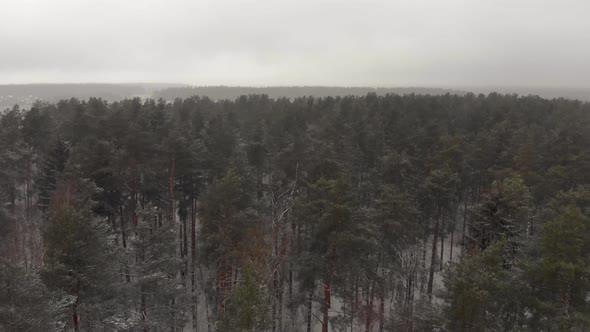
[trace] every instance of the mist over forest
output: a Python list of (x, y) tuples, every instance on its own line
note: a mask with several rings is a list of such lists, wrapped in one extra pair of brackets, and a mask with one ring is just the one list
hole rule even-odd
[(449, 89), (427, 88), (394, 88), (346, 87), (324, 87), (320, 86), (298, 87), (245, 87), (223, 86), (191, 86), (184, 84), (145, 84), (141, 83), (135, 84), (108, 84), (91, 83), (87, 84), (34, 84), (0, 85), (0, 108), (5, 109), (17, 105), (28, 108), (37, 101), (54, 102), (64, 99), (76, 98), (82, 100), (92, 97), (101, 98), (108, 101), (118, 101), (132, 97), (151, 98), (157, 100), (161, 98), (167, 101), (172, 101), (177, 98), (188, 98), (197, 95), (207, 97), (213, 100), (234, 100), (243, 95), (263, 94), (272, 98), (323, 97), (333, 97), (353, 95), (361, 96), (371, 92), (381, 95), (389, 93), (404, 94), (443, 94), (448, 93), (459, 94), (463, 91)]
[(560, 98), (565, 98), (583, 101), (590, 101), (590, 89), (576, 88), (535, 88), (513, 87), (474, 87), (452, 88), (410, 87), (385, 88), (381, 87), (347, 87), (325, 86), (271, 86), (267, 87), (227, 86), (193, 86), (186, 84), (158, 83), (130, 83), (124, 84), (102, 83), (68, 84), (16, 84), (0, 85), (0, 112), (15, 105), (26, 108), (30, 107), (37, 101), (54, 103), (64, 99), (76, 98), (82, 100), (93, 97), (112, 102), (134, 97), (149, 98), (157, 100), (161, 98), (167, 101), (172, 101), (177, 98), (188, 98), (194, 96), (200, 96), (207, 97), (213, 100), (233, 100), (244, 95), (266, 95), (272, 98), (327, 97), (363, 96), (369, 93), (374, 93), (378, 95), (393, 94), (400, 94), (435, 95), (450, 94), (463, 95), (467, 93), (482, 94), (496, 93), (526, 95), (536, 95), (547, 99)]

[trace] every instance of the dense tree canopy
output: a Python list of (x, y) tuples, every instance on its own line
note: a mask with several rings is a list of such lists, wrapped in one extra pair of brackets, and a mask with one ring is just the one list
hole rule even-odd
[(379, 95), (371, 93), (365, 96), (272, 98), (262, 95), (242, 96), (233, 101), (194, 97), (170, 101), (133, 98), (111, 103), (97, 98), (63, 100), (55, 104), (39, 102), (26, 111), (15, 106), (1, 114), (0, 124), (0, 329), (10, 331), (184, 331), (564, 331), (590, 330), (590, 182), (590, 104), (570, 100), (508, 95)]

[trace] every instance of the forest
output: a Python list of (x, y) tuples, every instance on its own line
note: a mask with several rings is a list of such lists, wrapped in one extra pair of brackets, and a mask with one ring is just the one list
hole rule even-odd
[(16, 106), (1, 113), (0, 125), (0, 331), (325, 331), (590, 331), (590, 104), (574, 100), (499, 94), (368, 94), (359, 96), (275, 98), (258, 94), (219, 100), (196, 96), (173, 100), (132, 98), (113, 102), (97, 98), (39, 102), (25, 110)]
[(276, 99), (287, 98), (291, 99), (305, 97), (324, 98), (329, 97), (364, 96), (371, 93), (381, 96), (388, 94), (398, 94), (402, 95), (409, 94), (431, 95), (452, 94), (461, 95), (466, 93), (466, 91), (455, 89), (416, 87), (399, 87), (393, 88), (375, 87), (350, 87), (328, 86), (279, 86), (257, 87), (225, 86), (168, 86), (153, 92), (151, 96), (154, 99), (162, 99), (171, 101), (177, 98), (189, 98), (196, 95), (202, 96), (206, 96), (214, 101), (228, 99), (233, 100), (244, 95), (266, 95), (270, 98)]

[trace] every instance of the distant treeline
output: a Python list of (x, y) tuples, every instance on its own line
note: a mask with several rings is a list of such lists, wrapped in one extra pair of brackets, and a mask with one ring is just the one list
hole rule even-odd
[[(47, 102), (56, 102), (63, 99), (77, 98), (78, 99), (88, 99), (92, 97), (100, 98), (109, 101), (116, 101), (137, 96), (146, 97), (150, 97), (154, 91), (172, 86), (169, 84), (134, 83), (126, 84), (115, 84), (89, 83), (87, 84), (75, 83), (69, 84), (18, 84), (0, 85), (0, 112), (17, 104), (22, 107), (27, 108), (31, 106), (35, 101), (39, 100)], [(173, 86), (180, 86), (179, 83)]]
[(448, 93), (462, 95), (465, 91), (437, 88), (410, 87), (388, 88), (358, 87), (304, 86), (252, 87), (228, 86), (194, 86), (192, 87), (171, 87), (156, 91), (153, 95), (153, 99), (173, 100), (177, 98), (188, 98), (196, 95), (201, 96), (206, 96), (213, 100), (233, 100), (243, 95), (263, 94), (273, 98), (324, 97), (364, 96), (369, 93), (374, 93), (378, 95), (395, 94), (404, 95), (408, 94), (429, 95), (439, 95)]
[(111, 98), (114, 97), (121, 99), (137, 94), (141, 94), (145, 93), (145, 89), (142, 85), (126, 84), (96, 84), (34, 84), (0, 85), (0, 95), (25, 96), (33, 95), (39, 98), (51, 100), (68, 99), (73, 97), (83, 99), (87, 99), (91, 97)]
[(545, 99), (562, 98), (575, 99), (583, 101), (590, 101), (590, 89), (580, 88), (530, 88), (508, 87), (467, 87), (453, 88), (403, 87), (390, 88), (315, 86), (285, 86), (263, 87), (227, 86), (190, 86), (183, 84), (151, 83), (135, 83), (121, 84), (99, 83), (73, 83), (69, 84), (18, 84), (0, 85), (0, 112), (17, 104), (22, 108), (30, 108), (35, 101), (54, 102), (64, 99), (76, 98), (81, 100), (93, 97), (103, 99), (111, 102), (136, 97), (159, 99), (161, 98), (167, 101), (172, 101), (177, 98), (189, 98), (196, 95), (214, 100), (234, 100), (243, 95), (263, 94), (275, 99), (282, 98), (292, 99), (302, 97), (330, 97), (363, 96), (371, 92), (381, 97), (388, 94), (406, 95), (410, 94), (421, 95), (464, 95), (468, 92), (487, 94), (494, 92), (523, 95), (537, 95)]

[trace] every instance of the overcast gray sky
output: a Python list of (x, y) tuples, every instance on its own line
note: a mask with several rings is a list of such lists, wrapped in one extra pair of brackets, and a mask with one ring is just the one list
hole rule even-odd
[(61, 82), (173, 82), (201, 85), (255, 85), (428, 86), (525, 86), (590, 87), (590, 0), (409, 0), (405, 1), (243, 0), (228, 1), (136, 0), (0, 0), (0, 83)]

